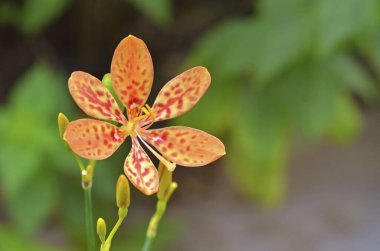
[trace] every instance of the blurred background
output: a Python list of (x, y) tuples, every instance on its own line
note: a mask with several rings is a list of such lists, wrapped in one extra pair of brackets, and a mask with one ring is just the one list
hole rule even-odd
[[(67, 79), (73, 70), (83, 70), (99, 78), (109, 71), (113, 52), (120, 40), (130, 34), (143, 38), (151, 52), (155, 68), (155, 82), (148, 103), (152, 104), (157, 93), (166, 82), (187, 68), (198, 65), (208, 67), (213, 79), (211, 87), (195, 108), (176, 120), (167, 121), (165, 125), (176, 124), (192, 126), (216, 135), (224, 141), (228, 155), (213, 164), (202, 168), (177, 168), (174, 178), (180, 186), (171, 200), (154, 245), (154, 250), (196, 250), (337, 251), (376, 250), (380, 245), (380, 108), (379, 100), (380, 80), (380, 1), (374, 0), (142, 0), (0, 0), (0, 251), (85, 250), (83, 194), (80, 184), (79, 169), (59, 138), (56, 120), (58, 112), (64, 112), (70, 120), (86, 117), (75, 105), (67, 89)], [(104, 217), (110, 227), (116, 220), (114, 188), (130, 146), (127, 142), (111, 158), (97, 163), (93, 189), (95, 217)], [(140, 250), (149, 218), (154, 213), (155, 196), (146, 197), (133, 188), (132, 203), (127, 219), (114, 239), (112, 250)]]

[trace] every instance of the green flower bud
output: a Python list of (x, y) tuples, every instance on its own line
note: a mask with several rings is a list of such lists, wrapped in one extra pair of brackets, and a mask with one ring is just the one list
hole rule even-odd
[(62, 113), (59, 113), (58, 116), (58, 126), (61, 139), (63, 139), (63, 135), (69, 122), (68, 118)]
[(120, 208), (128, 208), (130, 204), (130, 190), (129, 183), (125, 175), (120, 175), (117, 182), (116, 187), (116, 203), (119, 209)]
[(97, 233), (102, 243), (106, 242), (105, 241), (107, 231), (106, 228), (106, 223), (103, 218), (99, 218), (97, 222)]
[(102, 82), (109, 91), (116, 101), (119, 107), (122, 109), (124, 108), (124, 106), (118, 98), (118, 97), (115, 92), (113, 87), (112, 78), (111, 80), (111, 75), (112, 74), (108, 73), (104, 75), (102, 79)]

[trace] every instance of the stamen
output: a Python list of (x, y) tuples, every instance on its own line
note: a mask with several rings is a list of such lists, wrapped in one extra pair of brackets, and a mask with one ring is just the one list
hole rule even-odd
[[(140, 111), (139, 116), (136, 117), (132, 120), (135, 122), (140, 121), (149, 117), (150, 116), (152, 117), (152, 121), (156, 120), (155, 119), (155, 115), (153, 111), (150, 107), (150, 106), (146, 104), (145, 106), (141, 108), (141, 113)], [(143, 115), (140, 114), (142, 113)]]
[(141, 135), (137, 135), (139, 138), (143, 143), (155, 156), (158, 159), (165, 165), (170, 172), (173, 172), (175, 170), (176, 166), (176, 164), (171, 162), (167, 160), (162, 156), (158, 153), (150, 146), (139, 136)]
[(154, 122), (156, 118), (155, 114), (152, 108), (147, 104), (145, 105), (148, 110), (150, 115), (151, 115), (152, 119), (152, 122)]
[(141, 108), (144, 114), (149, 115), (149, 112), (147, 108), (143, 107)]
[(141, 108), (145, 111), (150, 115), (151, 119), (152, 120), (144, 121), (144, 123), (140, 126), (144, 129), (147, 129), (148, 128), (155, 122), (156, 118), (155, 114), (152, 108), (147, 104), (146, 103), (145, 107)]
[(144, 115), (139, 116), (135, 118), (134, 117), (134, 122), (140, 121), (148, 117), (149, 115), (148, 114), (144, 114)]

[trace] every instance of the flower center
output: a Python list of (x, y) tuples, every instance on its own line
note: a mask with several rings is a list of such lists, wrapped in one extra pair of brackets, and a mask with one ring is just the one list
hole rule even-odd
[(134, 121), (128, 121), (130, 122), (126, 122), (128, 123), (120, 127), (121, 130), (123, 135), (126, 136), (134, 136), (136, 135), (135, 130), (135, 125)]
[(155, 121), (156, 119), (156, 115), (152, 108), (147, 104), (144, 104), (146, 105), (142, 107), (138, 115), (140, 115), (132, 119), (135, 122), (137, 122), (139, 127), (145, 129), (149, 128)]
[(147, 104), (146, 103), (141, 109), (138, 116), (134, 117), (131, 118), (130, 121), (123, 126), (121, 128), (125, 135), (136, 136), (137, 132), (136, 134), (135, 128), (136, 130), (136, 125), (141, 128), (143, 127), (146, 128), (153, 124), (156, 118), (155, 114), (151, 107)]

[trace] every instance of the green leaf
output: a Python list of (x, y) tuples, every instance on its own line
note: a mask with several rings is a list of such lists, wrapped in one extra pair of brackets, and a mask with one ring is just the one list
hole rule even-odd
[(254, 51), (252, 51), (253, 45), (257, 44), (255, 41), (257, 40), (256, 29), (253, 24), (252, 18), (239, 18), (225, 21), (219, 24), (218, 26), (211, 30), (195, 44), (194, 48), (186, 61), (186, 66), (203, 65), (207, 67), (212, 72), (212, 76), (236, 77), (246, 70), (251, 70), (254, 59)]
[(377, 33), (372, 33), (365, 35), (367, 36), (360, 37), (357, 41), (358, 46), (360, 47), (363, 53), (366, 57), (367, 58), (371, 68), (376, 72), (378, 78), (380, 75), (380, 33), (376, 32)]
[(39, 120), (51, 120), (53, 117), (56, 121), (58, 110), (65, 111), (69, 110), (69, 93), (66, 88), (66, 81), (64, 77), (61, 73), (55, 71), (45, 63), (41, 62), (37, 62), (19, 79), (10, 96), (10, 102), (9, 106), (13, 109), (17, 109), (25, 112), (25, 114), (31, 114), (38, 117)]
[(330, 123), (330, 127), (328, 132), (328, 136), (336, 143), (342, 144), (346, 144), (350, 143), (355, 139), (356, 139), (362, 127), (362, 117), (352, 98), (347, 95), (340, 95), (335, 101), (335, 105), (333, 108), (334, 114)]
[(282, 72), (292, 65), (305, 57), (311, 48), (312, 36), (310, 28), (311, 19), (308, 12), (301, 12), (301, 13), (290, 18), (285, 22), (281, 20), (277, 21), (265, 20), (261, 23), (257, 24), (261, 26), (260, 32), (256, 35), (261, 38), (257, 45), (253, 45), (252, 49), (257, 51), (253, 68), (255, 79), (253, 83), (265, 84), (272, 80)]
[(17, 197), (11, 198), (8, 204), (10, 216), (14, 220), (15, 224), (20, 232), (28, 235), (32, 234), (43, 225), (48, 218), (49, 213), (51, 212), (55, 204), (57, 197), (57, 189), (55, 179), (50, 175), (42, 173), (36, 176), (29, 184), (27, 189), (23, 190)]
[(301, 12), (300, 14), (291, 16), (286, 22), (279, 20), (271, 20), (246, 18), (234, 19), (223, 22), (210, 32), (197, 43), (188, 60), (191, 64), (199, 64), (212, 67), (218, 70), (214, 73), (229, 77), (254, 76), (255, 84), (262, 84), (267, 83), (283, 71), (293, 63), (304, 57), (311, 48), (311, 34), (310, 25), (311, 19), (308, 12)]
[(20, 23), (20, 29), (25, 33), (29, 35), (33, 35), (37, 34), (43, 30), (51, 23), (62, 14), (71, 1), (69, 0), (25, 0), (22, 12)]
[(27, 189), (26, 186), (30, 181), (33, 175), (37, 172), (40, 167), (40, 157), (39, 153), (33, 149), (17, 148), (17, 146), (11, 145), (1, 146), (0, 151), (0, 178), (1, 186), (4, 190), (6, 197), (10, 199), (15, 198), (24, 190)]
[(165, 25), (169, 23), (171, 21), (172, 15), (172, 0), (153, 0), (155, 1), (147, 0), (130, 0), (137, 8), (151, 18), (157, 23), (161, 25)]
[(364, 69), (363, 65), (356, 61), (354, 58), (344, 54), (340, 54), (333, 58), (330, 62), (330, 67), (340, 81), (346, 89), (358, 94), (362, 97), (368, 99), (366, 100), (372, 99), (379, 94), (378, 90), (376, 88), (376, 84), (374, 81)]
[(54, 146), (53, 149), (56, 149), (57, 143), (56, 137), (57, 133), (56, 119), (59, 112), (63, 112), (70, 111), (72, 106), (69, 101), (69, 95), (62, 95), (69, 92), (65, 88), (66, 82), (60, 73), (54, 71), (44, 64), (37, 63), (18, 81), (10, 96), (10, 102), (7, 107), (8, 111), (8, 132), (7, 137), (10, 144), (27, 145), (37, 148), (41, 147), (43, 151), (51, 151), (50, 147)]
[[(71, 110), (66, 95), (62, 95), (66, 84), (61, 74), (53, 71), (46, 65), (42, 63), (36, 63), (16, 84), (9, 98), (10, 102), (0, 110), (0, 132), (2, 136), (2, 143), (0, 147), (0, 180), (8, 207), (9, 213), (16, 224), (24, 233), (29, 234), (41, 227), (53, 206), (57, 193), (52, 172), (59, 168), (65, 172), (71, 172), (67, 165), (70, 158), (69, 154), (61, 154), (66, 152), (59, 137), (56, 121), (58, 112)], [(25, 204), (29, 211), (25, 214)], [(71, 171), (77, 171), (73, 167)]]
[(308, 10), (312, 9), (315, 1), (311, 0), (312, 1), (298, 0), (280, 0), (282, 1), (274, 0), (262, 0), (258, 2), (258, 15), (262, 18), (270, 20), (280, 20), (286, 23), (289, 18), (292, 19), (296, 15), (303, 12), (308, 12)]
[(289, 149), (288, 126), (287, 119), (283, 112), (281, 105), (274, 100), (276, 98), (268, 93), (260, 92), (255, 95), (248, 107), (251, 107), (250, 114), (243, 115), (232, 131), (228, 162), (231, 168), (227, 169), (236, 186), (250, 198), (261, 203), (266, 206), (274, 206), (281, 202), (284, 198), (286, 191), (286, 171), (285, 167)]
[(340, 0), (321, 0), (316, 2), (316, 6), (318, 25), (317, 23), (319, 38), (317, 52), (320, 55), (325, 56), (329, 54), (338, 46), (342, 44), (355, 35), (362, 33), (366, 30), (372, 29), (375, 24), (379, 22), (379, 17), (378, 12), (380, 5), (379, 1), (375, 0), (347, 0), (343, 2)]
[(291, 115), (295, 131), (303, 136), (313, 140), (318, 139), (325, 135), (327, 129), (332, 116), (332, 112), (331, 108), (337, 95), (339, 95), (340, 87), (334, 76), (326, 67), (322, 67), (318, 64), (309, 64), (305, 63), (282, 77), (280, 81), (273, 91), (281, 101)]

